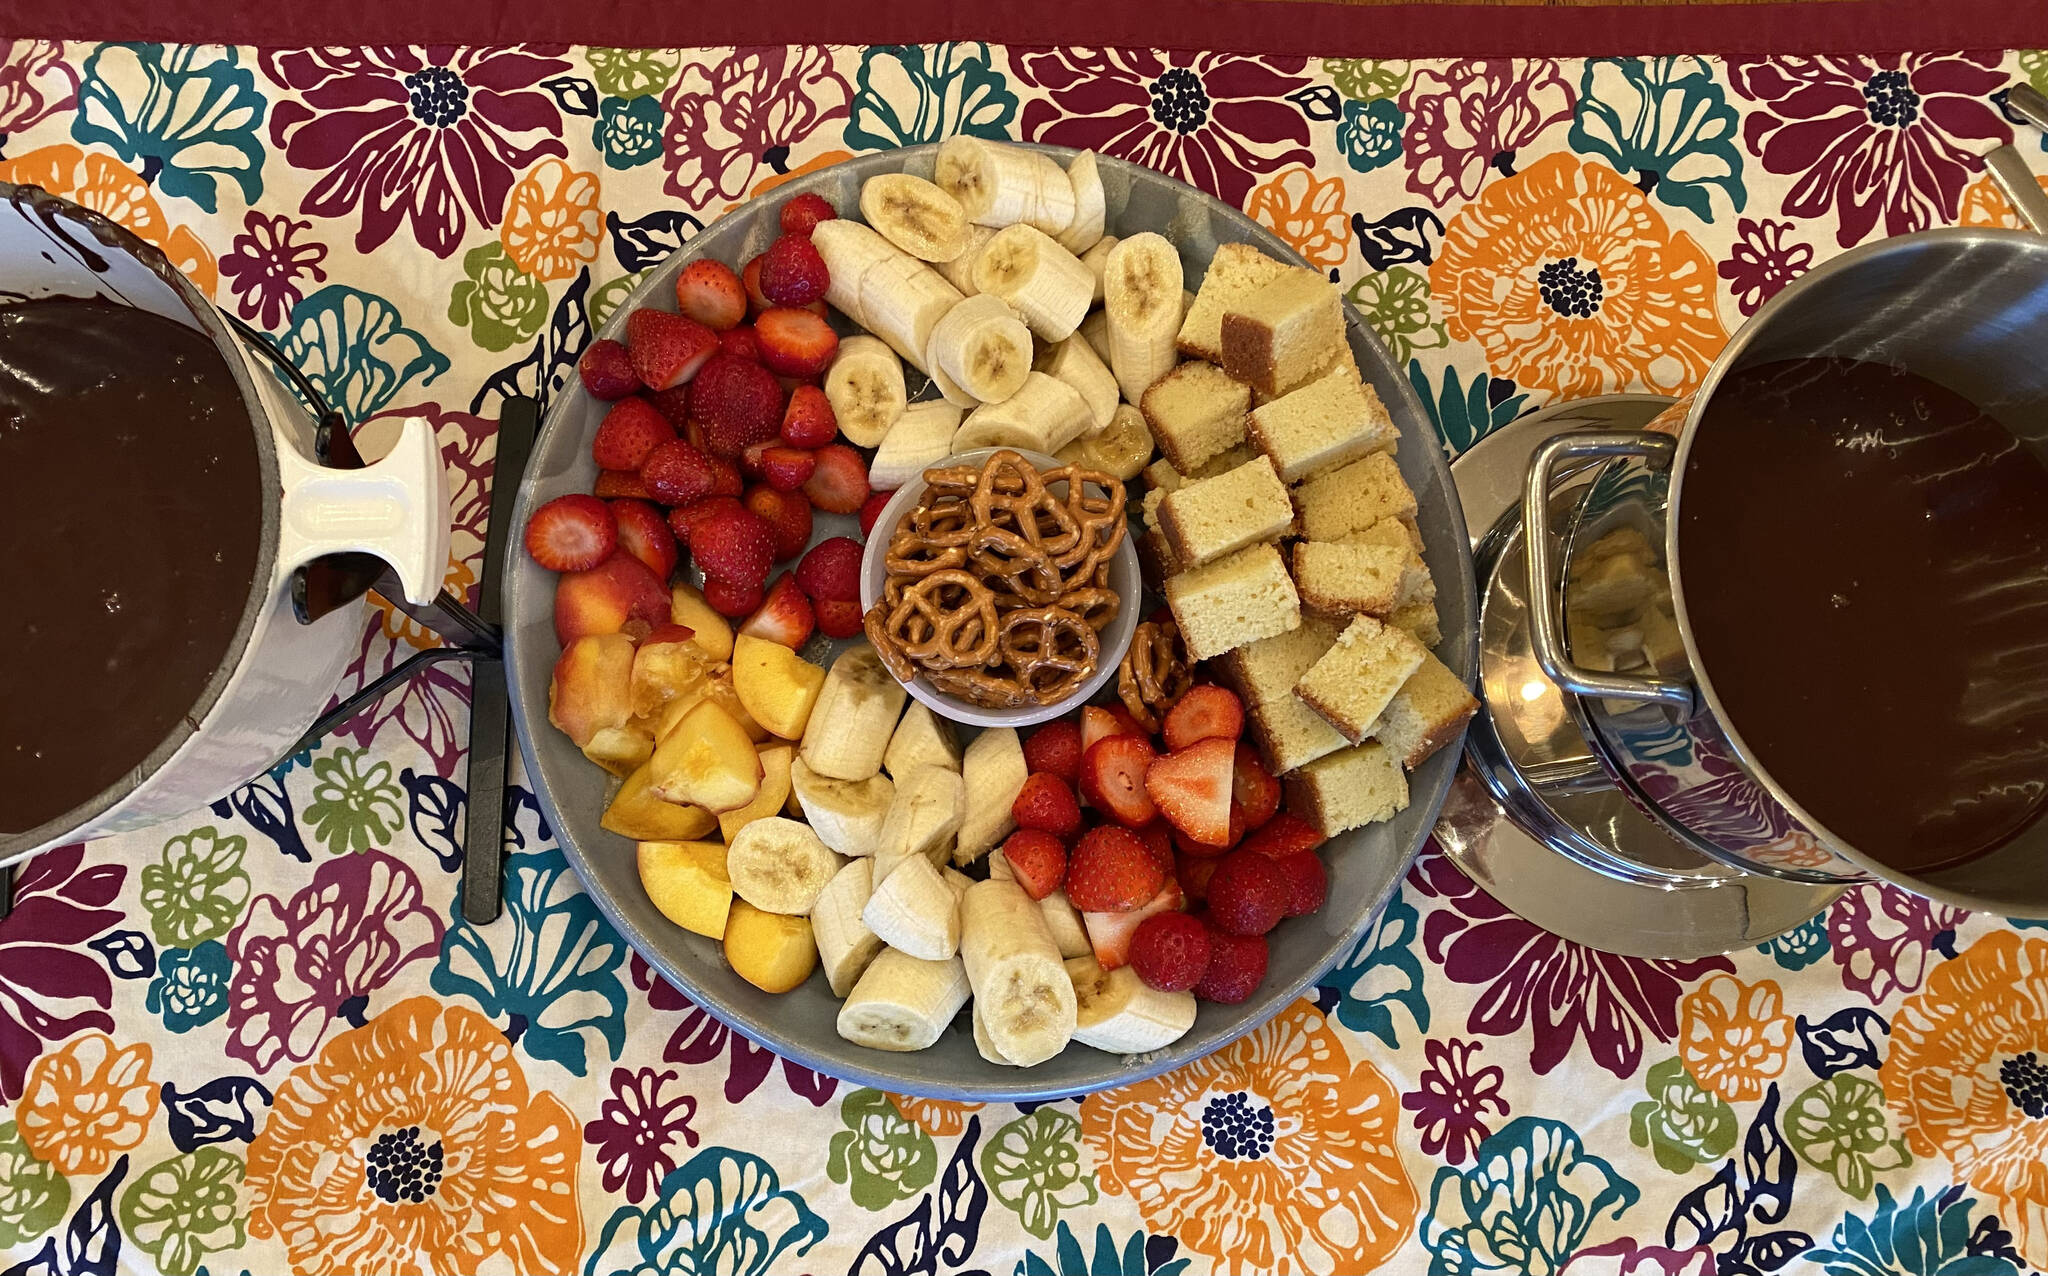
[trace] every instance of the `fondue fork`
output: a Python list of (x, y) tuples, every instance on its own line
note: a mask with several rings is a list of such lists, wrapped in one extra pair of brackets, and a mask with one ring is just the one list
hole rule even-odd
[[(2009, 143), (1993, 149), (1985, 155), (1985, 162), (1994, 180), (2027, 227), (2038, 234), (2048, 234), (2048, 193), (2042, 190), (2017, 148)], [(2012, 113), (2041, 130), (2048, 131), (2048, 98), (2029, 84), (2018, 84), (2008, 92), (2006, 103)]]

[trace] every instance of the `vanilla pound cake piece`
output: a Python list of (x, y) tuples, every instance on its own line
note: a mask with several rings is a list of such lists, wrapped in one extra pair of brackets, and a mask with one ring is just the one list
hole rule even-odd
[(1224, 314), (1232, 305), (1291, 268), (1284, 263), (1270, 258), (1252, 246), (1238, 242), (1219, 245), (1202, 280), (1201, 287), (1188, 304), (1176, 342), (1181, 354), (1218, 364), (1222, 357), (1221, 327)]
[(1390, 818), (1408, 806), (1409, 794), (1405, 773), (1395, 755), (1376, 740), (1313, 761), (1285, 777), (1288, 809), (1304, 816), (1327, 837)]
[(1336, 616), (1363, 615), (1386, 617), (1405, 602), (1412, 602), (1428, 577), (1420, 559), (1406, 543), (1398, 545), (1303, 541), (1293, 546), (1293, 572), (1304, 607), (1320, 614)]
[[(1363, 383), (1364, 379), (1347, 336), (1327, 362), (1305, 374), (1299, 382), (1280, 385), (1271, 393), (1254, 389), (1252, 399), (1253, 406), (1264, 406), (1317, 380), (1340, 367), (1348, 369), (1354, 380)], [(1396, 450), (1396, 443), (1390, 442), (1388, 450)]]
[(1410, 633), (1419, 643), (1428, 648), (1435, 648), (1442, 640), (1440, 617), (1433, 601), (1415, 603), (1397, 608), (1385, 618), (1386, 623)]
[(1292, 630), (1302, 623), (1298, 595), (1277, 548), (1259, 543), (1214, 562), (1179, 573), (1166, 580), (1164, 592), (1192, 661), (1209, 660), (1237, 647)]
[(1334, 284), (1313, 269), (1293, 268), (1229, 306), (1222, 321), (1223, 369), (1233, 378), (1264, 394), (1280, 394), (1288, 387), (1302, 384), (1333, 361), (1344, 342), (1341, 296)]
[(1160, 450), (1182, 476), (1189, 476), (1210, 460), (1244, 442), (1245, 418), (1249, 403), (1249, 390), (1211, 363), (1186, 361), (1155, 382), (1142, 395), (1139, 407)]
[(1357, 616), (1338, 636), (1336, 642), (1296, 684), (1295, 694), (1328, 721), (1354, 745), (1373, 735), (1382, 712), (1429, 654), (1410, 634), (1368, 616)]
[(1375, 390), (1361, 383), (1348, 364), (1340, 364), (1308, 384), (1249, 411), (1246, 430), (1251, 443), (1272, 461), (1283, 482), (1297, 483), (1317, 473), (1373, 453), (1390, 450), (1398, 437), (1397, 429)]
[(1354, 544), (1384, 544), (1410, 547), (1419, 554), (1424, 549), (1424, 542), (1414, 517), (1391, 517), (1378, 520), (1366, 528), (1338, 538), (1339, 543)]
[(1479, 703), (1464, 683), (1434, 655), (1426, 653), (1424, 660), (1382, 712), (1374, 737), (1411, 770), (1456, 738), (1468, 720), (1475, 714)]
[(1225, 473), (1190, 483), (1162, 497), (1158, 507), (1157, 525), (1179, 560), (1187, 566), (1198, 566), (1255, 543), (1278, 540), (1293, 528), (1293, 505), (1270, 460), (1262, 456)]
[(1334, 643), (1340, 626), (1327, 620), (1305, 614), (1298, 629), (1229, 651), (1215, 663), (1220, 677), (1235, 689), (1245, 704), (1250, 731), (1274, 774), (1282, 774), (1348, 746), (1343, 736), (1292, 692), (1296, 683)]
[(1402, 477), (1394, 457), (1382, 451), (1320, 474), (1293, 489), (1301, 535), (1313, 540), (1338, 541), (1355, 532), (1364, 531), (1383, 518), (1414, 518), (1418, 510), (1417, 499)]

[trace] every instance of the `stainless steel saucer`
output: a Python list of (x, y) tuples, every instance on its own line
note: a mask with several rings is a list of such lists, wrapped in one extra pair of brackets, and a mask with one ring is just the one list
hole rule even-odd
[[(1697, 958), (1757, 945), (1802, 924), (1838, 897), (1844, 887), (1785, 881), (1737, 871), (1691, 849), (1659, 824), (1666, 816), (1640, 792), (1624, 795), (1589, 747), (1569, 700), (1538, 668), (1530, 646), (1520, 503), (1528, 460), (1541, 442), (1567, 430), (1640, 429), (1673, 401), (1657, 395), (1615, 395), (1563, 404), (1529, 415), (1489, 435), (1454, 461), (1451, 469), (1471, 536), (1481, 601), (1479, 693), (1484, 704), (1467, 735), (1465, 761), (1435, 830), (1438, 842), (1462, 870), (1509, 909), (1555, 933), (1603, 951), (1657, 958)], [(1557, 526), (1567, 527), (1592, 476), (1590, 467), (1562, 475), (1551, 499)]]

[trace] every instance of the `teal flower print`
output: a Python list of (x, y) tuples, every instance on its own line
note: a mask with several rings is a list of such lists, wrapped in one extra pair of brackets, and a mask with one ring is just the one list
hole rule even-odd
[(361, 852), (380, 845), (403, 825), (405, 804), (401, 787), (394, 778), (394, 768), (389, 760), (368, 761), (369, 748), (336, 747), (332, 752), (313, 761), (314, 778), (313, 799), (303, 812), (318, 838), (333, 853)]
[(2007, 1234), (1992, 1214), (1971, 1220), (1979, 1203), (1955, 1186), (1930, 1199), (1920, 1187), (1905, 1202), (1897, 1204), (1883, 1185), (1876, 1186), (1877, 1207), (1869, 1219), (1847, 1214), (1826, 1242), (1802, 1256), (1828, 1276), (2019, 1276), (2025, 1269)]
[(1336, 131), (1336, 145), (1352, 169), (1369, 173), (1393, 162), (1402, 155), (1402, 132), (1406, 119), (1399, 105), (1390, 98), (1376, 98), (1370, 101), (1346, 100)]
[(665, 117), (659, 99), (653, 95), (629, 98), (606, 97), (600, 104), (597, 120), (593, 127), (593, 143), (602, 152), (606, 167), (617, 170), (628, 170), (648, 163), (660, 157)]
[(1398, 60), (1360, 59), (1325, 59), (1322, 63), (1323, 72), (1330, 76), (1337, 92), (1347, 98), (1365, 102), (1393, 98), (1404, 87), (1408, 77), (1408, 63)]
[(146, 1010), (161, 1017), (166, 1029), (173, 1033), (183, 1033), (217, 1019), (227, 1011), (232, 968), (226, 947), (217, 940), (207, 940), (190, 949), (166, 949), (159, 957), (157, 972), (147, 989)]
[(1020, 104), (1002, 72), (995, 69), (990, 46), (979, 42), (955, 42), (924, 46), (872, 46), (864, 52), (844, 134), (846, 143), (854, 148), (882, 150), (909, 146), (963, 134), (998, 139), (1008, 138)]
[(1782, 968), (1795, 971), (1803, 969), (1817, 962), (1826, 956), (1830, 948), (1824, 913), (1759, 946), (1758, 951), (1768, 954)]
[(1515, 419), (1524, 409), (1528, 399), (1510, 380), (1489, 376), (1482, 371), (1465, 384), (1455, 367), (1444, 367), (1441, 388), (1432, 385), (1419, 360), (1408, 361), (1408, 377), (1445, 446), (1455, 455), (1464, 451), (1493, 430)]
[(589, 47), (584, 52), (597, 88), (605, 96), (633, 99), (658, 93), (673, 81), (682, 65), (681, 50), (662, 49)]
[(847, 1185), (853, 1201), (868, 1210), (878, 1210), (927, 1188), (937, 1176), (938, 1162), (936, 1147), (929, 1135), (903, 1117), (884, 1092), (863, 1088), (847, 1095), (841, 1104), (841, 1118), (845, 1127), (830, 1138), (827, 1171), (831, 1181)]
[(1054, 1254), (1051, 1259), (1031, 1250), (1016, 1265), (1013, 1276), (1182, 1276), (1191, 1261), (1187, 1257), (1167, 1257), (1178, 1251), (1178, 1242), (1172, 1237), (1154, 1237), (1141, 1230), (1132, 1233), (1120, 1248), (1106, 1223), (1096, 1225), (1092, 1256), (1085, 1256), (1080, 1242), (1064, 1220), (1057, 1225)]
[(1912, 1162), (1902, 1139), (1894, 1136), (1889, 1128), (1884, 1092), (1878, 1084), (1858, 1074), (1843, 1071), (1803, 1091), (1786, 1110), (1783, 1134), (1802, 1160), (1832, 1177), (1840, 1188), (1859, 1201), (1870, 1198), (1875, 1173), (1905, 1167)]
[(1026, 1231), (1043, 1240), (1051, 1236), (1061, 1211), (1096, 1203), (1098, 1191), (1094, 1176), (1084, 1171), (1080, 1162), (1081, 1128), (1076, 1116), (1061, 1107), (1044, 1106), (998, 1130), (984, 1146), (980, 1158), (981, 1173), (995, 1199), (1017, 1214)]
[(106, 145), (167, 195), (189, 199), (209, 214), (218, 210), (218, 187), (222, 178), (236, 183), (245, 204), (254, 204), (262, 191), (263, 149), (259, 137), (267, 108), (252, 71), (238, 65), (239, 53), (232, 45), (103, 44), (88, 57), (70, 132), (79, 143)]
[(206, 1146), (159, 1163), (139, 1176), (120, 1197), (119, 1216), (123, 1235), (157, 1260), (157, 1267), (168, 1276), (193, 1276), (206, 1254), (238, 1249), (246, 1240), (246, 1216), (237, 1199), (246, 1169), (241, 1158), (218, 1147)]
[(27, 1148), (13, 1121), (0, 1124), (0, 1250), (15, 1252), (16, 1247), (47, 1232), (62, 1219), (69, 1204), (70, 1192), (67, 1179), (54, 1167), (38, 1159)]
[(151, 928), (158, 945), (186, 948), (226, 935), (245, 909), (251, 894), (250, 876), (242, 866), (247, 841), (239, 835), (225, 835), (209, 825), (167, 840), (157, 863), (144, 865), (140, 877), (140, 899), (151, 920)]
[(497, 353), (534, 337), (546, 320), (550, 304), (546, 286), (510, 260), (499, 241), (491, 240), (470, 250), (464, 257), (465, 278), (453, 285), (448, 310), (450, 322), (469, 327), (477, 346)]
[(1652, 1066), (1644, 1079), (1649, 1098), (1631, 1109), (1630, 1139), (1636, 1146), (1650, 1148), (1659, 1166), (1673, 1173), (1684, 1175), (1700, 1164), (1721, 1158), (1733, 1148), (1737, 1134), (1737, 1120), (1731, 1107), (1717, 1095), (1703, 1089), (1686, 1070), (1681, 1060), (1675, 1057)]
[(755, 1276), (803, 1269), (796, 1261), (825, 1237), (830, 1227), (796, 1192), (782, 1187), (773, 1166), (754, 1154), (714, 1146), (699, 1153), (663, 1178), (658, 1197), (647, 1206), (622, 1206), (606, 1221), (583, 1269), (583, 1276), (701, 1276)]
[(1568, 141), (1574, 151), (1603, 158), (1624, 174), (1632, 173), (1653, 198), (1712, 222), (1715, 216), (1711, 192), (1717, 187), (1732, 209), (1739, 212), (1746, 204), (1742, 156), (1737, 144), (1739, 118), (1705, 58), (1689, 57), (1590, 59), (1582, 72), (1579, 96)]
[(1339, 994), (1334, 1015), (1346, 1028), (1375, 1035), (1391, 1050), (1401, 1045), (1393, 1006), (1402, 1006), (1420, 1034), (1428, 1031), (1431, 1013), (1423, 992), (1423, 970), (1415, 946), (1419, 930), (1419, 914), (1398, 892), (1389, 903), (1376, 927), (1354, 950), (1321, 978), (1320, 986)]
[(1390, 355), (1397, 364), (1406, 364), (1416, 352), (1443, 349), (1449, 344), (1444, 321), (1432, 318), (1429, 281), (1426, 274), (1405, 266), (1392, 266), (1363, 276), (1347, 293), (1347, 297), (1387, 345)]
[(1567, 1124), (1524, 1116), (1512, 1121), (1480, 1144), (1474, 1165), (1463, 1172), (1447, 1166), (1437, 1172), (1422, 1233), (1431, 1255), (1430, 1276), (1476, 1276), (1480, 1273), (1519, 1273), (1525, 1276), (1551, 1276), (1573, 1255), (1598, 1217), (1619, 1218), (1640, 1197), (1637, 1187), (1618, 1176), (1606, 1160), (1586, 1152), (1579, 1136)]
[(336, 283), (320, 289), (295, 306), (281, 344), (286, 355), (333, 406), (351, 420), (362, 421), (387, 405), (416, 377), (428, 384), (450, 368), (449, 358), (435, 350), (423, 335), (405, 326), (398, 309), (384, 298)]

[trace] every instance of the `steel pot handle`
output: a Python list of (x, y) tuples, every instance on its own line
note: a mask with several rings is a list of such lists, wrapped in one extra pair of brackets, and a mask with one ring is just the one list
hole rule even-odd
[(1675, 459), (1677, 443), (1670, 435), (1646, 431), (1565, 433), (1547, 441), (1536, 450), (1526, 476), (1522, 507), (1523, 529), (1529, 575), (1529, 613), (1533, 651), (1540, 668), (1559, 687), (1579, 695), (1669, 705), (1690, 715), (1696, 702), (1691, 682), (1653, 675), (1637, 676), (1596, 671), (1579, 666), (1571, 660), (1563, 641), (1562, 589), (1551, 532), (1550, 501), (1555, 471), (1566, 463), (1600, 458), (1639, 457), (1657, 469), (1668, 469)]

